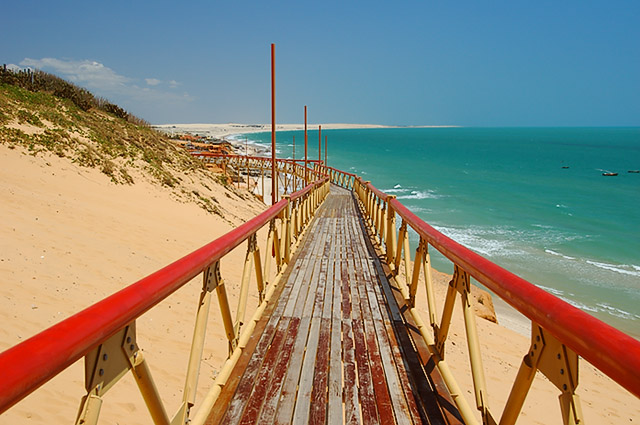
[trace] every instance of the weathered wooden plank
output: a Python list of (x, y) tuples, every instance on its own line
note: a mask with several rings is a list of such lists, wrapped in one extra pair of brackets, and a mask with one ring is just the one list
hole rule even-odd
[(346, 424), (360, 424), (360, 411), (358, 397), (358, 386), (355, 346), (351, 314), (352, 309), (351, 305), (349, 280), (348, 273), (348, 265), (345, 257), (340, 265), (340, 275), (342, 290), (342, 298), (341, 302), (342, 310), (342, 335), (343, 339), (342, 352), (344, 375), (344, 419)]
[[(381, 270), (379, 261), (375, 259), (369, 264), (372, 268), (371, 272), (376, 274), (381, 280), (380, 285), (376, 285), (374, 288), (378, 304), (381, 310), (385, 308), (388, 314), (383, 316), (386, 333), (389, 339), (393, 352), (393, 358), (396, 364), (396, 369), (399, 381), (406, 400), (409, 411), (409, 415), (413, 423), (420, 423), (421, 419), (426, 421), (426, 415), (423, 414), (418, 407), (418, 403), (414, 394), (414, 389), (409, 378), (409, 373), (407, 369), (407, 363), (412, 360), (406, 359), (403, 355), (403, 351), (398, 341), (393, 321), (394, 317), (402, 317), (393, 301), (393, 307), (389, 306), (382, 292), (382, 286), (387, 277), (380, 273)], [(419, 391), (419, 387), (415, 386), (415, 390)], [(392, 312), (395, 306), (395, 310), (392, 314)]]
[(366, 285), (371, 282), (365, 282), (361, 259), (358, 257), (356, 267), (356, 287), (352, 296), (358, 298), (364, 324), (365, 332), (365, 336), (369, 357), (376, 402), (381, 423), (386, 424), (390, 424), (395, 423), (395, 419), (393, 409), (387, 378), (383, 364), (383, 358), (382, 345), (387, 342), (382, 340), (379, 341), (374, 321), (368, 299)]
[[(293, 268), (296, 272), (295, 275), (289, 275), (285, 286), (288, 293), (281, 295), (282, 299), (277, 304), (276, 308), (272, 314), (259, 343), (254, 350), (251, 360), (245, 369), (242, 379), (238, 385), (233, 398), (229, 404), (226, 415), (222, 422), (225, 423), (238, 423), (246, 406), (248, 400), (255, 384), (255, 377), (261, 367), (265, 351), (269, 346), (274, 334), (279, 320), (285, 307), (295, 302), (298, 298), (295, 289), (300, 287), (300, 282), (304, 282), (304, 277), (309, 271), (308, 263), (303, 262), (300, 268)], [(309, 244), (301, 250), (305, 260), (313, 256), (314, 244)], [(316, 235), (322, 235), (322, 233), (310, 232), (311, 240)], [(313, 229), (317, 227), (317, 223), (312, 223), (309, 229)], [(287, 303), (281, 301), (288, 301)]]
[[(319, 318), (320, 325), (315, 366), (312, 379), (313, 383), (310, 400), (309, 418), (308, 423), (315, 425), (324, 425), (327, 417), (327, 400), (328, 396), (327, 392), (328, 388), (327, 384), (328, 380), (331, 326), (331, 319), (325, 318)], [(304, 392), (298, 396), (305, 397)]]
[[(317, 242), (319, 238), (324, 238), (322, 233), (325, 229), (322, 227), (325, 223), (315, 219), (310, 226), (311, 231), (307, 234), (308, 237), (305, 243), (307, 249), (303, 261), (303, 273), (299, 273), (296, 278), (294, 284), (294, 289), (292, 295), (287, 303), (286, 308), (283, 313), (284, 316), (291, 316), (295, 315), (294, 311), (298, 311), (305, 304), (308, 287), (314, 268), (315, 260), (319, 247)], [(299, 296), (302, 292), (302, 297)]]
[[(312, 383), (313, 385), (313, 374), (315, 367), (316, 354), (318, 346), (318, 336), (321, 323), (321, 319), (317, 318), (311, 318), (311, 323), (304, 360), (300, 374), (296, 400), (293, 415), (293, 419), (292, 423), (308, 423), (310, 410)], [(278, 416), (280, 417), (280, 411)]]
[(404, 392), (405, 388), (400, 383), (401, 378), (398, 375), (398, 366), (404, 367), (404, 364), (396, 364), (394, 360), (395, 359), (394, 350), (400, 351), (395, 343), (395, 337), (392, 340), (393, 330), (389, 336), (385, 322), (385, 316), (381, 310), (380, 306), (376, 293), (376, 289), (379, 285), (378, 279), (371, 274), (371, 267), (370, 260), (362, 259), (362, 266), (365, 278), (369, 279), (370, 284), (366, 288), (375, 328), (380, 348), (380, 352), (383, 366), (397, 423), (403, 425), (408, 425), (414, 423), (411, 419), (412, 413), (409, 408)]
[[(313, 268), (313, 273), (309, 277), (311, 281), (308, 287), (308, 294), (305, 298), (304, 306), (298, 302), (293, 314), (297, 317), (301, 317), (301, 323), (291, 357), (285, 380), (282, 387), (280, 401), (277, 408), (276, 423), (286, 424), (291, 423), (294, 412), (300, 379), (302, 371), (303, 362), (308, 352), (307, 341), (309, 334), (313, 333), (310, 328), (315, 300), (315, 293), (317, 285), (317, 279), (312, 279), (319, 271), (319, 263), (316, 261)], [(322, 244), (326, 238), (326, 234), (321, 233), (314, 239), (314, 243), (318, 243)], [(321, 245), (316, 245), (313, 256), (317, 257)], [(305, 355), (305, 346), (307, 350)]]
[[(331, 345), (329, 367), (328, 396), (327, 423), (331, 424), (343, 422), (342, 390), (342, 338), (341, 309), (341, 284), (339, 263), (340, 261), (340, 245), (336, 236), (332, 261), (334, 265), (331, 275), (331, 279), (333, 288), (333, 295), (331, 325)], [(335, 234), (337, 235), (338, 229), (336, 224)]]
[(256, 424), (263, 403), (267, 394), (267, 388), (269, 383), (283, 375), (284, 376), (284, 370), (279, 370), (274, 367), (280, 355), (280, 351), (285, 341), (285, 338), (288, 334), (289, 318), (282, 318), (279, 323), (277, 329), (270, 346), (265, 355), (259, 372), (255, 378), (253, 390), (246, 404), (240, 424), (245, 425)]
[(275, 374), (271, 382), (269, 383), (261, 413), (259, 419), (256, 423), (272, 423), (274, 420), (282, 386), (294, 344), (300, 325), (300, 318), (289, 318), (290, 322), (284, 344), (277, 362), (273, 368), (280, 373)]
[[(244, 375), (243, 374), (252, 358), (252, 354), (262, 337), (264, 331), (270, 319), (271, 310), (275, 309), (275, 304), (270, 304), (265, 310), (265, 314), (262, 319), (258, 322), (250, 339), (244, 351), (233, 370), (214, 406), (206, 422), (208, 424), (216, 424), (220, 422), (227, 410), (235, 393), (236, 389)], [(279, 289), (284, 292), (284, 286)]]
[[(236, 418), (231, 421), (238, 422), (253, 385), (252, 380), (255, 373), (259, 370), (262, 359), (260, 355), (268, 346), (273, 335), (285, 304), (281, 302), (274, 303), (268, 305), (261, 319), (256, 326), (254, 333), (239, 360), (216, 403), (207, 423), (217, 423), (221, 421), (223, 414), (229, 413), (229, 418)], [(288, 299), (294, 287), (294, 282), (298, 274), (305, 272), (303, 267), (292, 267), (281, 279), (286, 283), (281, 285), (274, 299)], [(292, 258), (295, 262), (301, 255), (304, 259), (311, 252), (311, 247), (303, 246), (299, 252)], [(235, 395), (242, 382), (242, 389), (237, 398)]]
[[(312, 397), (312, 392), (317, 378), (324, 381), (324, 387), (317, 389), (319, 397), (326, 394), (326, 376), (327, 356), (322, 356), (323, 347), (320, 343), (328, 344), (328, 333), (322, 331), (322, 314), (324, 309), (325, 299), (327, 263), (321, 259), (330, 253), (330, 245), (325, 242), (330, 238), (327, 236), (325, 240), (323, 254), (315, 263), (319, 273), (314, 273), (314, 281), (311, 286), (316, 288), (310, 330), (307, 341), (307, 345), (298, 386), (298, 392), (296, 400), (293, 419), (295, 423), (309, 423), (310, 413), (316, 398)], [(326, 370), (323, 377), (319, 374), (322, 369)], [(320, 340), (324, 335), (324, 341)], [(324, 405), (322, 410), (324, 414)], [(321, 220), (329, 220), (321, 218)]]
[[(432, 384), (426, 377), (419, 357), (424, 354), (415, 350), (405, 324), (406, 318), (398, 307), (393, 288), (384, 273), (383, 266), (378, 259), (380, 253), (372, 243), (367, 230), (363, 225), (353, 193), (334, 187), (322, 206), (316, 213), (305, 239), (289, 266), (291, 271), (278, 304), (279, 318), (275, 318), (275, 307), (253, 354), (262, 358), (247, 362), (244, 374), (227, 414), (248, 423), (346, 423), (350, 424), (389, 423), (409, 424), (426, 422), (426, 416), (434, 413), (433, 406), (425, 408), (424, 397), (438, 398), (429, 390)], [(241, 389), (244, 379), (253, 383)], [(268, 327), (272, 320), (276, 321), (276, 327)], [(436, 411), (441, 419), (440, 407), (436, 404)], [(437, 417), (433, 423), (441, 423)]]
[[(379, 423), (378, 418), (376, 400), (376, 396), (374, 392), (374, 380), (370, 367), (372, 363), (369, 361), (368, 350), (368, 345), (363, 323), (363, 318), (361, 314), (360, 303), (354, 271), (354, 262), (352, 258), (347, 258), (349, 277), (350, 292), (352, 296), (352, 325), (354, 337), (355, 353), (356, 361), (357, 365), (359, 398), (361, 406), (363, 421), (366, 423)], [(346, 384), (355, 385), (355, 382)]]
[[(329, 368), (331, 347), (332, 322), (331, 317), (333, 305), (334, 282), (333, 275), (335, 256), (335, 220), (331, 220), (329, 227), (330, 234), (327, 239), (325, 247), (325, 256), (321, 259), (323, 266), (321, 270), (320, 279), (325, 280), (325, 290), (317, 354), (313, 380), (313, 387), (311, 397), (311, 406), (309, 423), (316, 425), (324, 425), (327, 417)], [(330, 211), (335, 213), (335, 209)]]

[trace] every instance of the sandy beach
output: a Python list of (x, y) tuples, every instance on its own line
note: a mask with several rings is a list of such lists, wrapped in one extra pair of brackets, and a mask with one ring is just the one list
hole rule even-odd
[[(19, 147), (12, 149), (0, 143), (0, 212), (0, 274), (3, 284), (0, 289), (0, 319), (6, 325), (0, 328), (0, 352), (12, 346), (187, 254), (253, 217), (264, 209), (264, 205), (248, 195), (240, 197), (241, 191), (227, 190), (209, 180), (192, 180), (192, 189), (220, 200), (225, 218), (207, 212), (195, 204), (178, 199), (170, 189), (137, 178), (134, 185), (115, 185), (99, 170), (80, 167), (63, 158), (46, 154), (33, 157)], [(199, 277), (137, 320), (139, 340), (170, 416), (180, 404), (197, 305), (202, 284)], [(84, 389), (83, 361), (79, 361), (1, 416), (0, 424), (36, 423), (43, 424), (65, 424), (74, 421)], [(116, 388), (106, 395), (101, 415), (101, 423), (148, 424), (151, 420), (132, 376), (126, 375)], [(198, 396), (200, 401), (226, 357), (227, 344), (216, 300), (211, 310), (204, 359), (202, 363)], [(227, 285), (231, 305), (234, 310), (247, 245), (243, 244), (222, 260), (221, 270)], [(253, 288), (250, 293), (249, 312), (257, 304), (257, 296)], [(259, 242), (263, 247), (266, 236), (260, 231)]]
[[(228, 123), (224, 124), (163, 124), (153, 125), (153, 127), (171, 134), (172, 132), (177, 133), (187, 132), (193, 134), (218, 138), (224, 138), (236, 134), (244, 134), (271, 131), (271, 124), (251, 124)], [(323, 130), (344, 129), (368, 129), (391, 128), (399, 128), (394, 126), (371, 124), (323, 123), (307, 123), (308, 130), (316, 130), (320, 124)], [(295, 131), (304, 130), (304, 124), (276, 124), (276, 131)], [(417, 126), (416, 128), (444, 128), (452, 126)]]
[[(193, 189), (214, 197), (219, 201), (224, 217), (208, 213), (195, 204), (179, 199), (167, 188), (139, 179), (132, 185), (116, 185), (99, 170), (76, 166), (67, 159), (48, 154), (30, 155), (22, 148), (0, 144), (0, 235), (0, 319), (5, 324), (0, 330), (0, 352), (10, 347), (209, 242), (259, 213), (265, 207), (240, 189), (228, 190), (195, 176), (187, 176)], [(202, 279), (195, 279), (138, 320), (139, 344), (143, 349), (170, 417), (180, 405), (196, 307)], [(0, 424), (61, 424), (73, 421), (83, 394), (83, 363), (79, 361), (1, 416)], [(529, 345), (528, 337), (486, 320), (478, 320), (490, 404), (494, 413), (499, 416), (521, 360)], [(581, 362), (579, 393), (586, 422), (590, 424), (635, 423), (640, 417), (640, 401), (585, 362)], [(133, 379), (128, 374), (104, 399), (100, 423), (121, 424), (150, 424), (151, 420)], [(216, 300), (212, 306), (197, 399), (201, 400), (226, 357), (227, 345)], [(528, 424), (561, 423), (558, 391), (540, 375), (534, 382), (519, 423)], [(474, 403), (460, 309), (457, 305), (447, 350), (447, 358), (470, 404)], [(246, 247), (244, 243), (222, 261), (222, 271), (233, 306), (238, 302), (236, 298)], [(440, 308), (450, 275), (436, 273)], [(221, 124), (219, 136), (247, 132), (247, 128)], [(417, 304), (424, 308), (426, 301), (421, 289)], [(250, 295), (250, 309), (258, 301), (253, 289)], [(261, 231), (258, 244), (263, 247), (265, 235)]]

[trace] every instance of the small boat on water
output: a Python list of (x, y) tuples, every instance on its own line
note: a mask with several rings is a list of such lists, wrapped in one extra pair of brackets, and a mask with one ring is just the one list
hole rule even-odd
[(562, 169), (568, 169), (571, 167), (567, 166), (562, 166)]
[(612, 172), (604, 172), (603, 171), (602, 176), (618, 176), (618, 173)]
[(628, 173), (640, 173), (640, 170), (628, 170)]

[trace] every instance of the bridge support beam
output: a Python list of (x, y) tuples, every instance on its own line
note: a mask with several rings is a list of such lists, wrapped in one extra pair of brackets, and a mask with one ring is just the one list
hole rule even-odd
[(135, 321), (127, 326), (105, 341), (85, 356), (85, 387), (88, 393), (82, 399), (78, 415), (76, 419), (76, 424), (97, 424), (102, 403), (102, 397), (114, 385), (130, 370), (131, 370), (155, 424), (169, 425), (169, 420), (147, 364), (136, 342)]
[(563, 344), (552, 335), (537, 324), (532, 322), (532, 332), (530, 349), (524, 357), (515, 380), (500, 421), (500, 425), (510, 425), (516, 422), (536, 373), (539, 369), (562, 393), (559, 397), (564, 425), (576, 425), (584, 423), (579, 397), (575, 393), (578, 383), (578, 355)]
[(177, 420), (177, 423), (184, 424), (188, 420), (190, 409), (194, 405), (201, 360), (204, 347), (207, 321), (209, 316), (212, 292), (218, 286), (220, 279), (219, 263), (217, 262), (206, 269), (203, 275), (203, 287), (200, 296), (196, 316), (196, 322), (194, 329), (183, 395), (183, 399), (182, 404), (174, 418), (173, 423)]

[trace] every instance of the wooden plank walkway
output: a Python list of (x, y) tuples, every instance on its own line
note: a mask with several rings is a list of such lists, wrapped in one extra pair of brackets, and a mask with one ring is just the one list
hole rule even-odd
[(431, 389), (439, 386), (429, 376), (427, 363), (409, 332), (393, 291), (366, 233), (353, 196), (350, 191), (334, 186), (313, 220), (302, 244), (289, 265), (279, 297), (258, 325), (251, 340), (212, 410), (208, 423), (241, 424), (268, 423), (295, 424), (381, 424), (448, 423), (457, 422), (446, 396), (436, 395)]

